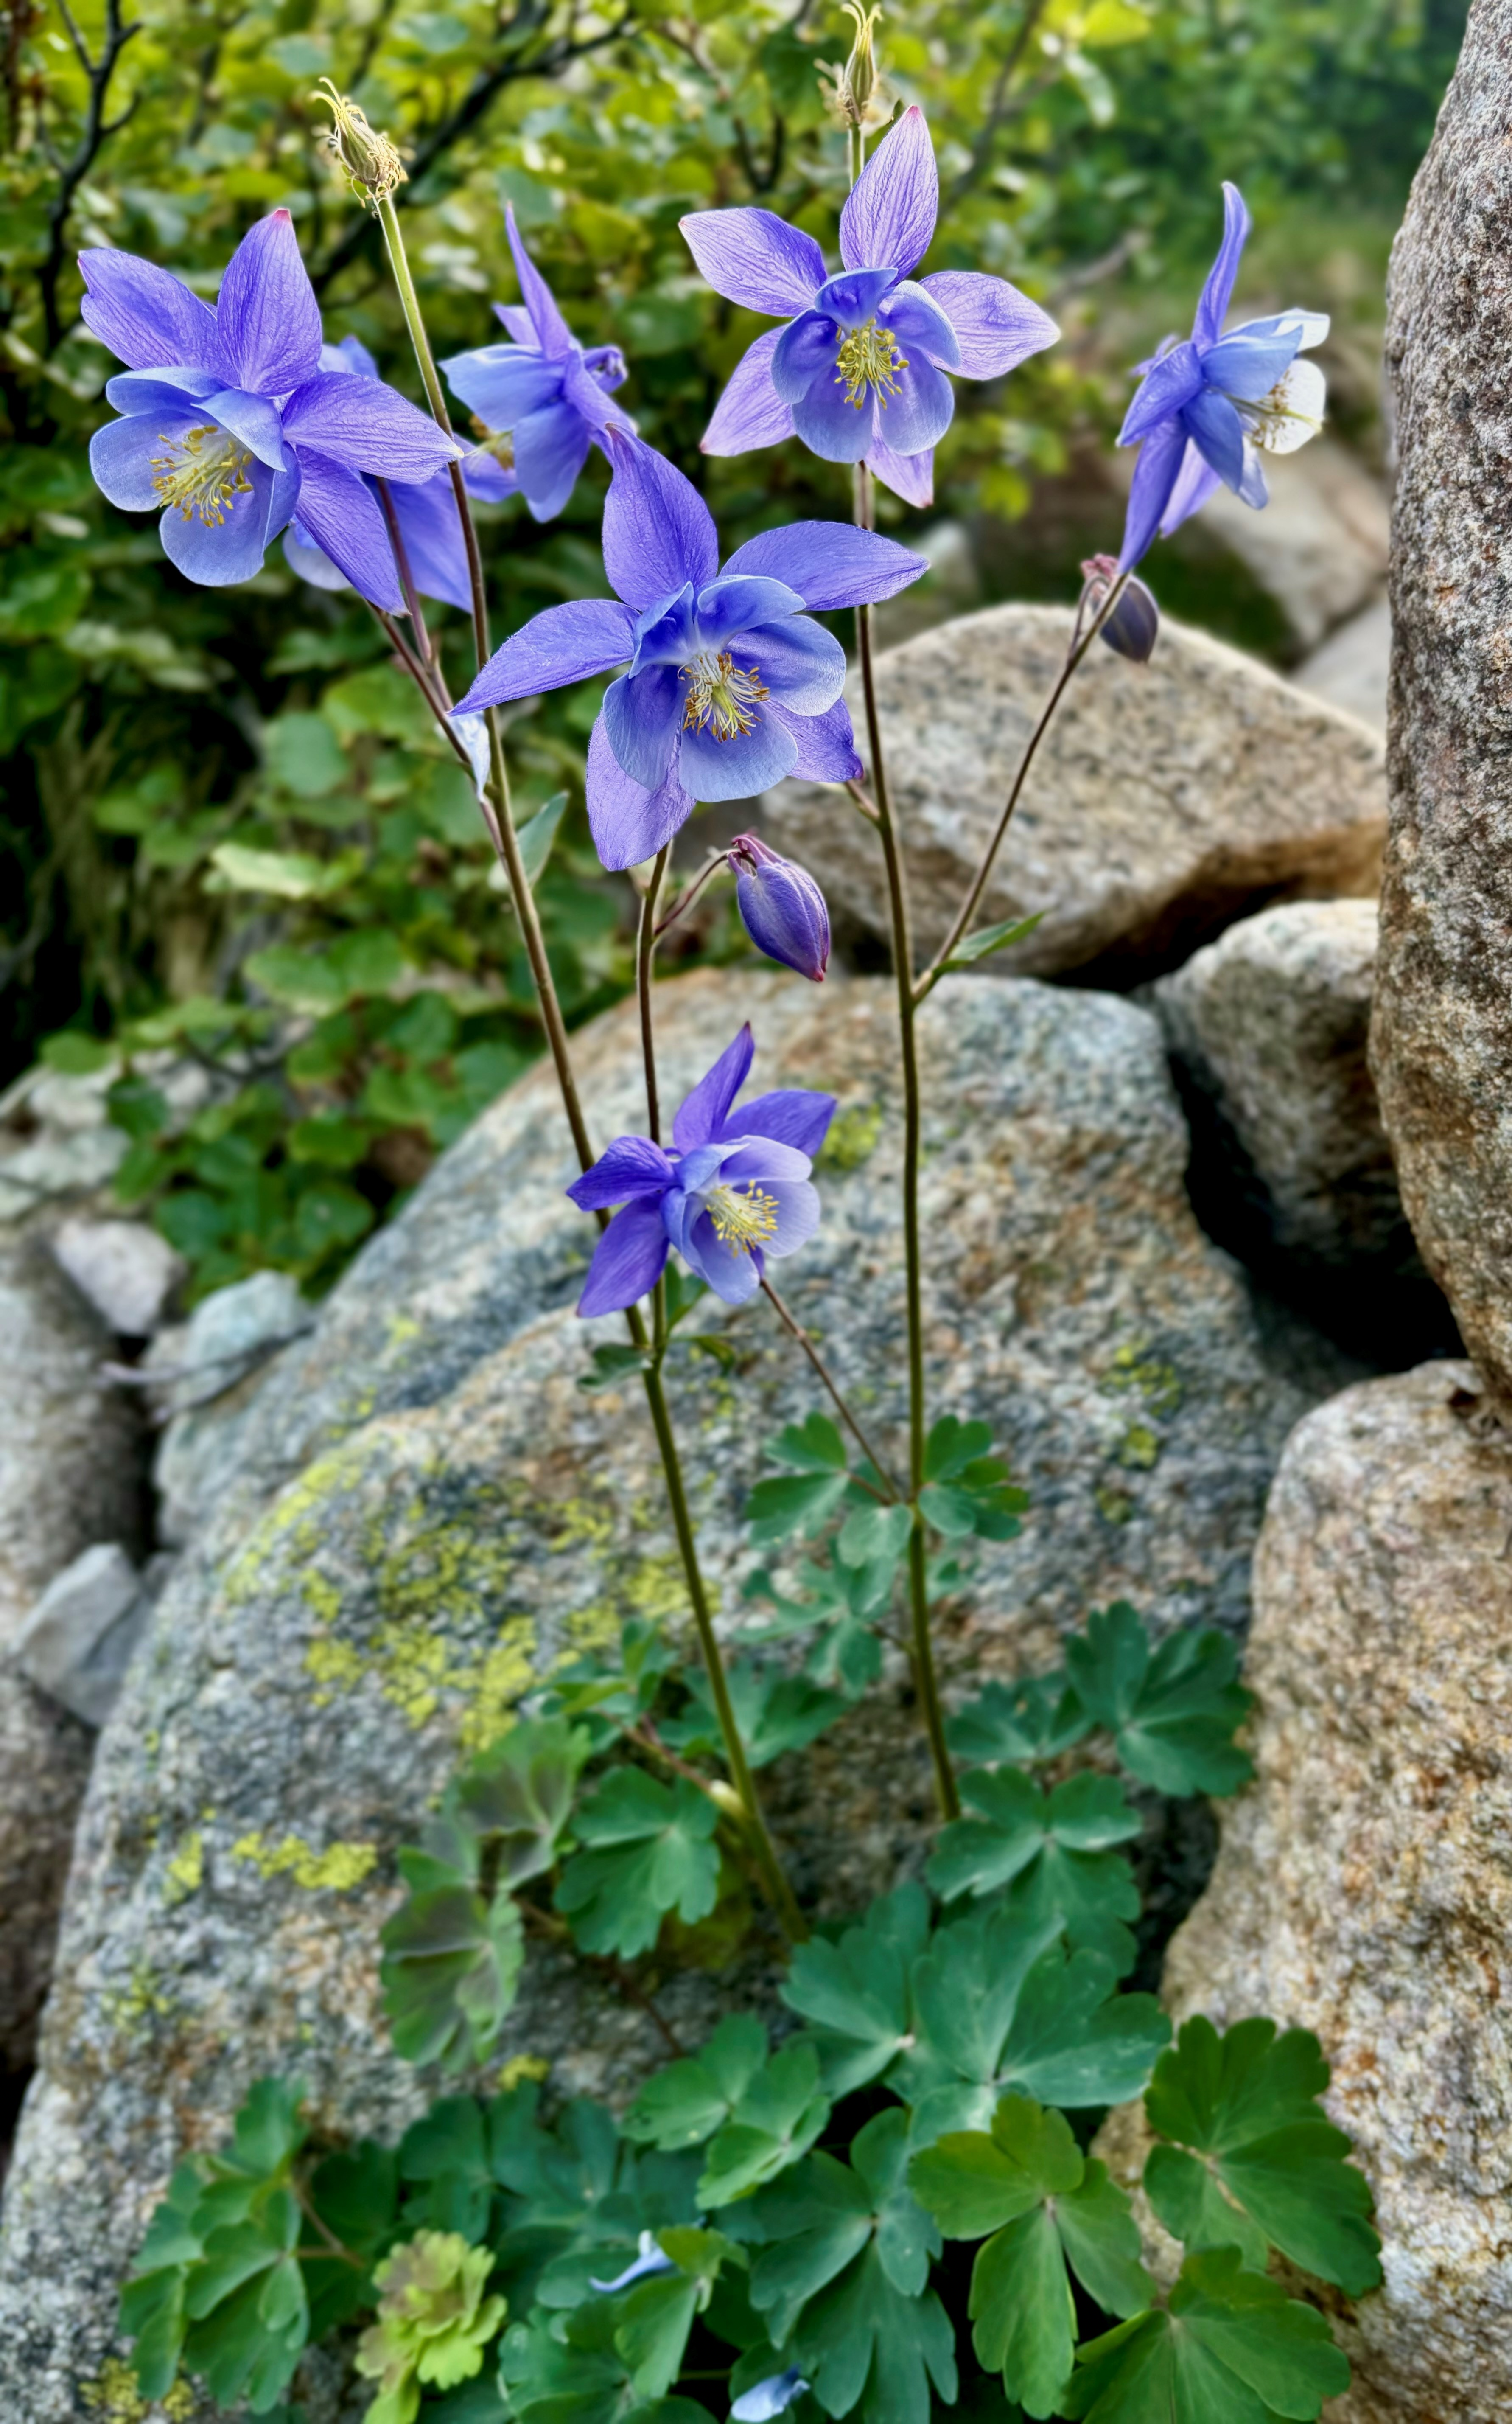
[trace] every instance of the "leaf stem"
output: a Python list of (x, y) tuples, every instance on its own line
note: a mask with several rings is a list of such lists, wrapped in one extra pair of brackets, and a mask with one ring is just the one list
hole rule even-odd
[[(915, 1028), (915, 997), (906, 878), (893, 815), (882, 745), (873, 662), (871, 609), (864, 605), (855, 609), (858, 653), (864, 694), (873, 805), (883, 853), (889, 897), (904, 1098), (904, 1142), (902, 1194), (908, 1350), (910, 1499), (915, 1501), (925, 1480), (926, 1395), (923, 1334), (922, 1268), (918, 1201), (922, 1119)], [(915, 1510), (908, 1561), (915, 1680), (930, 1747), (939, 1808), (947, 1821), (960, 1816), (960, 1799), (945, 1730), (930, 1624), (923, 1520)], [(873, 527), (872, 478), (865, 464), (855, 466), (854, 519), (864, 530)]]
[(805, 1328), (798, 1320), (767, 1277), (763, 1275), (761, 1286), (785, 1327), (803, 1350), (843, 1421), (863, 1452), (887, 1486), (896, 1503), (907, 1496), (861, 1426)]

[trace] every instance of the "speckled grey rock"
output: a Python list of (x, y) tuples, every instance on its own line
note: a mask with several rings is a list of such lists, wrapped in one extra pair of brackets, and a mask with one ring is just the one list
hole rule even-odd
[(160, 1327), (169, 1298), (187, 1273), (184, 1261), (161, 1235), (144, 1221), (115, 1219), (101, 1220), (74, 1217), (61, 1222), (52, 1245), (61, 1268), (112, 1332), (124, 1338), (147, 1339)]
[(88, 1730), (4, 1660), (32, 1606), (52, 1577), (92, 1541), (136, 1536), (142, 1479), (138, 1426), (133, 1409), (101, 1383), (97, 1364), (110, 1350), (110, 1338), (36, 1238), (0, 1243), (0, 1372), (4, 1375), (0, 1442), (0, 2070), (26, 2067), (51, 1966), (57, 1910), (89, 1754)]
[[(1090, 651), (1039, 755), (980, 908), (980, 925), (1040, 913), (1042, 923), (1001, 963), (1015, 973), (1044, 976), (1078, 971), (1090, 981), (1127, 983), (1175, 965), (1234, 917), (1277, 897), (1321, 897), (1375, 891), (1385, 810), (1381, 751), (1364, 729), (1222, 644), (1167, 621), (1151, 664), (1134, 667), (1099, 645)], [(927, 949), (943, 940), (996, 821), (1027, 737), (1062, 663), (1073, 619), (1065, 609), (1011, 605), (963, 617), (881, 656), (876, 672), (888, 773), (904, 839), (918, 936)], [(881, 937), (888, 932), (881, 853), (874, 834), (840, 789), (787, 782), (766, 798), (764, 832), (816, 874), (839, 917)]]
[(1377, 933), (1377, 904), (1361, 900), (1281, 904), (1237, 923), (1154, 988), (1155, 1002), (1173, 1050), (1195, 1084), (1213, 1099), (1265, 1191), (1274, 1241), (1282, 1251), (1329, 1266), (1401, 1252), (1403, 1220), (1393, 1170), (1366, 1061)]
[(32, 1683), (91, 1726), (99, 1727), (113, 1706), (132, 1656), (147, 1628), (151, 1601), (146, 1582), (119, 1542), (96, 1543), (56, 1575), (31, 1611), (15, 1642), (14, 1662)]
[(153, 1459), (152, 1479), (157, 1497), (156, 1536), (168, 1547), (178, 1548), (211, 1512), (238, 1472), (251, 1411), (281, 1351), (312, 1329), (313, 1314), (291, 1275), (264, 1270), (213, 1294), (197, 1306), (188, 1321), (160, 1334), (145, 1361), (144, 1371), (159, 1376), (151, 1395), (164, 1425)]
[(1209, 1890), (1168, 1950), (1165, 1998), (1177, 2017), (1204, 2009), (1222, 2024), (1257, 2012), (1316, 2032), (1334, 2068), (1329, 2111), (1349, 2134), (1377, 2194), (1386, 2286), (1339, 2320), (1357, 2376), (1352, 2393), (1329, 2406), (1329, 2424), (1498, 2424), (1512, 2411), (1512, 2255), (1507, 2233), (1507, 2181), (1512, 2173), (1512, 1438), (1493, 1420), (1468, 1364), (1440, 1363), (1348, 1390), (1302, 1422), (1286, 1447), (1260, 1540), (1247, 1678), (1260, 1702), (1251, 1733), (1257, 1782), (1221, 1813), (1222, 1845)]
[(1385, 1124), (1394, 1147), (1404, 1203), (1424, 1261), (1453, 1305), (1467, 1348), (1501, 1397), (1512, 1406), (1512, 1127), (1506, 1116), (1507, 1070), (1512, 1066), (1512, 739), (1507, 683), (1507, 631), (1512, 620), (1512, 152), (1505, 136), (1512, 98), (1512, 0), (1479, 0), (1470, 19), (1464, 50), (1393, 253), (1387, 352), (1400, 464), (1393, 525), (1391, 811), (1372, 1051)]
[[(506, 1094), (442, 1160), (393, 1226), (368, 1246), (259, 1395), (217, 1511), (190, 1542), (100, 1746), (39, 2073), (18, 2134), (0, 2265), (0, 2408), (41, 2424), (77, 2416), (108, 2350), (115, 2284), (177, 2151), (215, 2138), (252, 2076), (294, 2064), (327, 2122), (392, 2131), (428, 2088), (390, 2057), (375, 2010), (375, 1935), (395, 1896), (393, 1855), (455, 1760), (568, 1645), (610, 1636), (629, 1611), (681, 1620), (681, 1585), (639, 1396), (579, 1391), (590, 1344), (617, 1332), (571, 1315), (592, 1235), (559, 1192), (572, 1169), (562, 1114), (544, 1069)], [(942, 986), (921, 1022), (928, 1101), (925, 1217), (940, 1244), (928, 1316), (935, 1404), (992, 1416), (1035, 1497), (1024, 1539), (986, 1553), (979, 1591), (942, 1625), (950, 1689), (1041, 1654), (1094, 1603), (1123, 1592), (1157, 1619), (1244, 1619), (1249, 1557), (1274, 1458), (1303, 1400), (1263, 1364), (1238, 1276), (1197, 1231), (1182, 1186), (1186, 1141), (1154, 1019), (1118, 998), (975, 978)], [(895, 1033), (887, 984), (702, 974), (661, 989), (663, 1094), (674, 1103), (748, 1014), (761, 1042), (756, 1082), (830, 1086), (842, 1102), (822, 1180), (826, 1225), (783, 1280), (879, 1427), (896, 1443), (900, 1411)], [(800, 1889), (824, 1908), (851, 1908), (920, 1853), (929, 1768), (897, 1674), (807, 1758), (769, 1770), (772, 1816)], [(736, 1378), (696, 1352), (676, 1356), (670, 1382), (704, 1555), (728, 1626), (740, 1622), (741, 1507), (772, 1428), (813, 1407), (814, 1389), (761, 1301), (738, 1314), (700, 1307), (739, 1353)], [(556, 2087), (620, 2087), (656, 2055), (645, 2023), (576, 1970), (533, 1961), (508, 2048), (548, 2056)], [(575, 1039), (590, 1119), (600, 1140), (641, 1123), (638, 1039), (629, 1004)], [(696, 2034), (724, 1993), (759, 1994), (771, 1974), (759, 1954), (734, 1983), (675, 1972), (661, 1990), (667, 2011)]]

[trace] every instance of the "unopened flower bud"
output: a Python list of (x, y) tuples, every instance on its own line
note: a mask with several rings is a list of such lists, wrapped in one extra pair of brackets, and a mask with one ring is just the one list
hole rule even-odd
[(824, 981), (831, 947), (830, 922), (824, 898), (817, 883), (804, 869), (778, 854), (753, 834), (738, 837), (729, 847), (726, 859), (736, 879), (737, 905), (742, 923), (758, 949), (769, 957), (817, 982)]
[(883, 12), (879, 4), (864, 10), (857, 0), (841, 0), (845, 12), (852, 18), (856, 31), (850, 56), (843, 67), (820, 63), (820, 76), (829, 79), (825, 88), (828, 104), (843, 124), (851, 128), (871, 128), (884, 122), (891, 113), (892, 104), (878, 69), (874, 47), (874, 26)]
[(318, 97), (332, 110), (334, 123), (325, 140), (356, 191), (374, 200), (386, 199), (407, 178), (398, 149), (386, 134), (373, 128), (359, 106), (340, 93), (327, 77)]
[[(1116, 653), (1137, 663), (1149, 662), (1158, 635), (1159, 610), (1152, 593), (1139, 578), (1131, 574), (1124, 579), (1115, 603), (1099, 629), (1099, 637)], [(1099, 613), (1120, 576), (1116, 558), (1101, 555), (1086, 560), (1081, 566), (1086, 582), (1082, 602), (1095, 614)]]

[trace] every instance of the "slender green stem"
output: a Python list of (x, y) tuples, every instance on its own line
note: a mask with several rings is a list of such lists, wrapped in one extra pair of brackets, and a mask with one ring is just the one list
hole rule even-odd
[(653, 1142), (661, 1142), (660, 1100), (655, 1059), (652, 994), (657, 932), (657, 906), (672, 846), (665, 845), (653, 862), (651, 874), (641, 901), (637, 957), (637, 990), (640, 1013), (646, 1101), (647, 1133)]
[(997, 824), (951, 928), (914, 989), (915, 1003), (922, 1002), (939, 981), (945, 967), (972, 923), (1040, 746), (1076, 672), (1097, 634), (1114, 608), (1129, 576), (1125, 573), (1114, 582), (1085, 632), (1075, 630), (1068, 655), (1023, 752)]
[(439, 662), (422, 609), (405, 538), (388, 481), (380, 478), (374, 482), (400, 580), (400, 584), (414, 633), (415, 653), (433, 677), (438, 694), (450, 705)]
[(863, 1452), (885, 1484), (895, 1503), (906, 1497), (877, 1449), (873, 1445), (834, 1378), (805, 1328), (799, 1322), (769, 1279), (763, 1275), (761, 1287), (787, 1330), (802, 1349), (844, 1422)]

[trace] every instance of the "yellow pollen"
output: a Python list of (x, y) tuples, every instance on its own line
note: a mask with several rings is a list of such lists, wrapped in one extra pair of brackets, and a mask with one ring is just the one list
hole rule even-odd
[(153, 486), (167, 507), (179, 507), (186, 523), (197, 514), (205, 527), (221, 527), (237, 493), (250, 493), (252, 485), (246, 473), (253, 455), (238, 446), (236, 439), (214, 424), (192, 427), (180, 439), (159, 439), (169, 451), (162, 457), (152, 458)]
[(737, 668), (729, 652), (705, 651), (681, 670), (679, 678), (689, 685), (682, 727), (692, 732), (707, 726), (714, 740), (722, 742), (749, 732), (756, 723), (754, 708), (770, 694), (759, 679), (757, 667)]
[(1287, 375), (1258, 403), (1241, 403), (1237, 408), (1249, 425), (1254, 443), (1265, 450), (1289, 452), (1297, 441), (1292, 434), (1294, 427), (1304, 426), (1310, 435), (1317, 435), (1324, 425), (1321, 418), (1299, 410), (1291, 399)]
[(878, 401), (883, 407), (899, 390), (897, 373), (910, 366), (901, 354), (895, 334), (872, 321), (849, 335), (839, 349), (836, 364), (837, 380), (847, 387), (847, 401), (860, 410), (869, 389), (875, 390)]
[(752, 1182), (742, 1190), (723, 1183), (710, 1189), (706, 1198), (707, 1208), (720, 1241), (741, 1253), (767, 1243), (776, 1231), (779, 1211), (775, 1199)]

